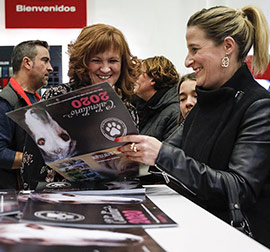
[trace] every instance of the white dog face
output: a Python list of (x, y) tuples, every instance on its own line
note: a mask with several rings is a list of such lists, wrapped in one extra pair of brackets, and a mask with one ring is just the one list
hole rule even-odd
[(25, 116), (25, 122), (28, 127), (32, 133), (34, 140), (43, 153), (45, 157), (45, 161), (54, 161), (71, 156), (74, 154), (76, 144), (76, 140), (72, 140), (68, 132), (64, 129), (52, 118), (48, 112), (42, 109), (33, 108), (26, 111)]
[(69, 193), (31, 193), (30, 198), (34, 200), (37, 200), (50, 203), (57, 203), (78, 204), (104, 204), (108, 203), (113, 204), (123, 204), (138, 203), (142, 203), (142, 199), (130, 196), (131, 197), (127, 197), (108, 195), (81, 195), (78, 193), (73, 193), (75, 194)]
[(143, 237), (127, 233), (115, 232), (104, 230), (92, 230), (72, 228), (56, 227), (45, 225), (41, 225), (33, 223), (26, 224), (24, 223), (15, 223), (11, 224), (0, 224), (0, 241), (3, 243), (14, 244), (19, 243), (38, 244), (48, 246), (55, 245), (78, 246), (106, 246), (113, 247), (138, 245), (144, 241)]

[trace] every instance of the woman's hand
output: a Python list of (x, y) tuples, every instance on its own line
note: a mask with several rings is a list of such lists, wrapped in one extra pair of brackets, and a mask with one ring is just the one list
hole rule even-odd
[(155, 165), (155, 162), (162, 144), (160, 141), (153, 137), (148, 136), (144, 135), (126, 135), (128, 136), (123, 136), (115, 139), (116, 142), (126, 142), (130, 144), (128, 144), (119, 148), (119, 150), (123, 153), (131, 160), (143, 163), (147, 165)]

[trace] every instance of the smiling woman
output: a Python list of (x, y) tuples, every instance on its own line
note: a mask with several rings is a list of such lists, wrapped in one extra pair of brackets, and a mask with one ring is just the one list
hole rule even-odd
[[(241, 208), (249, 219), (250, 227), (255, 239), (269, 247), (270, 219), (269, 211), (270, 207), (269, 172), (270, 154), (270, 93), (256, 82), (244, 61), (252, 45), (254, 52), (253, 64), (255, 71), (263, 73), (267, 67), (269, 61), (268, 52), (269, 31), (266, 19), (261, 10), (253, 6), (247, 6), (237, 10), (222, 6), (218, 6), (207, 9), (203, 9), (192, 15), (188, 21), (186, 36), (188, 51), (185, 63), (187, 67), (191, 67), (196, 74), (197, 80), (197, 103), (189, 113), (184, 122), (166, 141), (161, 142), (150, 136), (136, 135), (120, 137), (115, 141), (133, 143), (136, 148), (136, 152), (129, 143), (119, 149), (132, 160), (155, 166), (159, 168), (166, 181), (170, 180), (177, 185), (178, 190), (192, 200), (228, 223), (235, 224), (230, 215), (230, 211), (236, 204), (229, 204), (228, 197), (228, 190), (240, 202)], [(228, 176), (234, 185), (225, 183)]]
[(98, 83), (106, 80), (114, 87), (117, 93), (121, 96), (123, 100), (128, 106), (130, 109), (130, 100), (133, 94), (133, 86), (140, 72), (140, 62), (136, 57), (132, 56), (131, 52), (122, 32), (115, 27), (103, 24), (96, 24), (83, 28), (77, 39), (74, 43), (69, 45), (69, 51), (70, 58), (68, 75), (70, 78), (71, 85), (78, 86), (80, 87)]
[(114, 49), (114, 47), (111, 47), (111, 48), (102, 53), (97, 54), (90, 58), (90, 60), (88, 66), (88, 74), (91, 80), (92, 84), (95, 84), (100, 82), (105, 81), (109, 82), (112, 86), (116, 83), (120, 76), (121, 72), (121, 59), (120, 52)]
[[(138, 124), (138, 117), (135, 107), (131, 104), (131, 100), (133, 93), (133, 86), (140, 73), (141, 67), (140, 61), (131, 54), (129, 47), (121, 31), (114, 27), (103, 24), (96, 24), (90, 26), (84, 27), (75, 42), (69, 45), (68, 51), (70, 58), (68, 75), (70, 79), (69, 83), (51, 87), (45, 91), (42, 98), (46, 99), (77, 89), (94, 84), (106, 81), (110, 84), (122, 99), (124, 103), (127, 107), (133, 119), (135, 124)], [(39, 181), (51, 182), (63, 179), (46, 165), (35, 143), (29, 136), (25, 144), (23, 161), (24, 171), (25, 189), (29, 188), (33, 190)]]

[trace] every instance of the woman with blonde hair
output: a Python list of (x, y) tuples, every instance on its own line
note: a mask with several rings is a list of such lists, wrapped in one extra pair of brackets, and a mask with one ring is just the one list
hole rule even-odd
[[(253, 45), (253, 65), (255, 72), (264, 73), (269, 61), (269, 33), (266, 19), (261, 10), (254, 6), (247, 6), (238, 10), (222, 6), (218, 6), (207, 9), (202, 9), (191, 16), (187, 24), (186, 36), (188, 51), (185, 62), (186, 67), (191, 67), (196, 74), (197, 82), (197, 102), (185, 120), (184, 125), (175, 132), (166, 143), (151, 137), (138, 135), (123, 136), (115, 141), (133, 143), (124, 146), (120, 149), (132, 160), (158, 167), (167, 180), (177, 184), (178, 188), (192, 200), (225, 221), (232, 224), (249, 233), (246, 220), (234, 221), (232, 210), (238, 215), (241, 209), (249, 219), (250, 227), (255, 239), (269, 247), (270, 219), (269, 211), (270, 207), (269, 173), (270, 155), (270, 93), (256, 82), (244, 61), (248, 53)], [(238, 201), (231, 201), (229, 195), (233, 196)]]

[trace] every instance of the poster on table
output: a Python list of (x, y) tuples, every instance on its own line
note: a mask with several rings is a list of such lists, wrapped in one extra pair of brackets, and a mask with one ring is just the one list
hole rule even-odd
[(112, 196), (104, 195), (78, 195), (71, 193), (31, 193), (23, 212), (21, 220), (23, 222), (34, 222), (42, 224), (47, 224), (60, 226), (64, 226), (86, 228), (134, 228), (138, 227), (147, 228), (171, 227), (175, 227), (178, 225), (172, 219), (152, 202), (147, 196), (141, 195), (127, 195), (123, 196), (111, 195)]
[(61, 251), (70, 252), (83, 252), (87, 251), (110, 252), (165, 252), (165, 250), (149, 235), (142, 228), (126, 229), (104, 229), (100, 230), (94, 229), (81, 229), (69, 227), (52, 226), (34, 223), (22, 223), (8, 220), (4, 221), (3, 218), (0, 222), (0, 252), (31, 252), (44, 251), (57, 252)]

